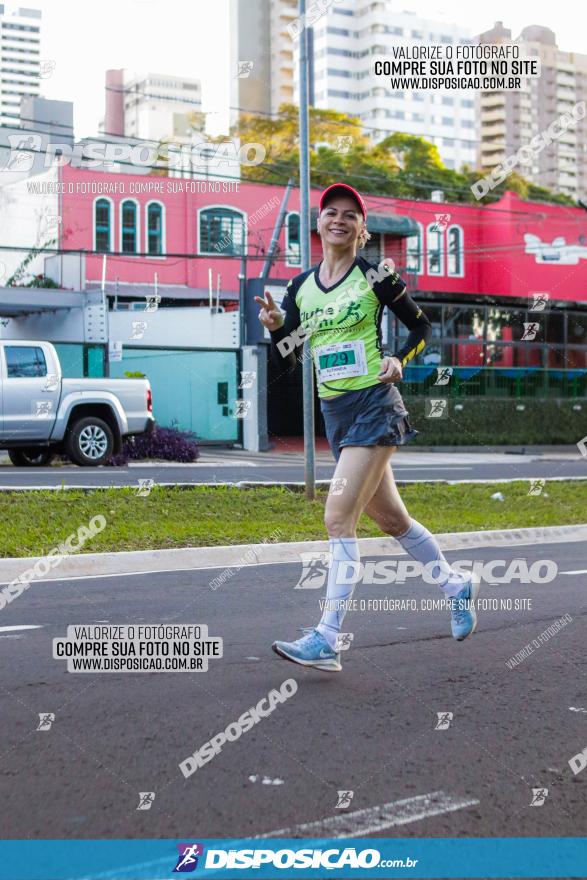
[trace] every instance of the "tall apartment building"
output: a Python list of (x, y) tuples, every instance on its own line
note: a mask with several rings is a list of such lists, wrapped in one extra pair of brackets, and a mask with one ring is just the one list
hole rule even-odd
[(21, 116), (20, 111), (22, 97), (38, 96), (40, 91), (41, 11), (36, 9), (13, 7), (0, 3), (0, 125), (19, 125)]
[(424, 137), (435, 144), (447, 167), (459, 169), (463, 163), (474, 165), (476, 156), (476, 133), (474, 93), (467, 91), (428, 90), (424, 91), (392, 91), (382, 78), (375, 79), (371, 71), (372, 55), (389, 55), (394, 45), (464, 44), (471, 42), (469, 32), (458, 24), (420, 17), (417, 13), (397, 10), (392, 2), (362, 2), (358, 0), (339, 0), (313, 26), (313, 50), (315, 107), (332, 109), (359, 117), (364, 124), (366, 132), (377, 142), (395, 131)]
[(116, 70), (106, 70), (105, 99), (105, 116), (100, 128), (105, 135), (114, 135), (145, 140), (158, 140), (165, 138), (186, 136), (189, 132), (189, 118), (196, 114), (196, 131), (204, 127), (198, 116), (201, 112), (202, 93), (200, 80), (156, 73), (136, 73), (124, 69)]
[[(475, 96), (468, 92), (434, 92), (392, 91), (371, 76), (371, 55), (390, 53), (392, 45), (438, 43), (450, 44), (471, 42), (468, 31), (456, 24), (422, 18), (414, 13), (396, 10), (390, 0), (338, 0), (309, 27), (309, 84), (311, 101), (317, 108), (330, 109), (360, 117), (367, 132), (376, 141), (398, 131), (425, 137), (435, 143), (447, 167), (458, 168), (464, 163), (474, 165), (476, 157)], [(287, 101), (297, 103), (298, 41), (287, 28), (297, 17), (297, 0), (232, 0), (232, 63), (236, 73), (238, 61), (251, 60), (255, 63), (249, 77), (233, 80), (232, 107), (275, 115), (280, 103)]]
[(239, 107), (244, 111), (276, 115), (281, 104), (294, 102), (294, 43), (286, 27), (297, 18), (298, 0), (231, 0), (230, 19), (231, 121), (236, 121)]
[[(534, 136), (547, 131), (549, 125), (573, 108), (578, 102), (587, 101), (587, 55), (559, 50), (554, 32), (548, 28), (535, 25), (526, 27), (516, 39), (512, 41), (512, 32), (499, 21), (494, 27), (478, 36), (477, 41), (484, 44), (519, 44), (522, 56), (539, 57), (541, 62), (541, 76), (526, 80), (522, 91), (482, 92), (478, 97), (478, 107), (480, 130), (478, 165), (486, 173), (497, 166), (508, 156), (513, 155), (523, 146), (529, 145)], [(516, 170), (531, 182), (574, 197), (584, 197), (587, 190), (587, 125), (584, 117), (531, 159), (529, 163), (520, 164)]]

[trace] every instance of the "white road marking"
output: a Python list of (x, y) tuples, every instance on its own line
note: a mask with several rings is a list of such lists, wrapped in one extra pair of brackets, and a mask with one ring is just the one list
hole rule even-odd
[[(178, 568), (141, 570), (126, 572), (114, 572), (90, 574), (78, 575), (67, 575), (60, 577), (31, 580), (31, 585), (38, 585), (46, 583), (55, 583), (79, 580), (108, 578), (169, 573), (173, 573), (190, 572), (208, 570), (223, 570), (227, 568), (235, 568), (235, 563), (233, 566), (215, 564), (195, 567)], [(287, 564), (286, 559), (282, 563), (278, 560), (265, 562), (261, 561), (254, 563), (254, 567), (282, 564)], [(4, 581), (0, 580), (0, 587), (8, 585), (11, 581)], [(291, 559), (289, 564), (292, 564)]]
[(393, 471), (404, 470), (412, 470), (416, 471), (429, 470), (441, 471), (452, 470), (473, 470), (473, 467), (459, 466), (441, 466), (427, 465), (393, 464)]
[(462, 809), (479, 804), (479, 800), (454, 797), (441, 791), (431, 793), (387, 803), (383, 805), (338, 815), (321, 820), (277, 830), (257, 837), (262, 839), (266, 838), (325, 837), (330, 839), (354, 837), (361, 837), (396, 826), (408, 824), (426, 818)]
[(585, 574), (587, 573), (587, 569), (581, 569), (583, 570), (578, 570), (560, 571), (559, 574), (574, 575)]
[(204, 458), (194, 462), (185, 463), (177, 462), (137, 462), (128, 464), (129, 469), (156, 468), (177, 468), (182, 469), (196, 467), (194, 468), (211, 467), (250, 467), (255, 468), (259, 465), (249, 460), (244, 460), (236, 459), (231, 461), (224, 459), (212, 459)]
[(42, 628), (44, 628), (40, 625), (14, 625), (10, 626), (6, 626), (0, 627), (0, 632), (9, 632), (27, 630)]

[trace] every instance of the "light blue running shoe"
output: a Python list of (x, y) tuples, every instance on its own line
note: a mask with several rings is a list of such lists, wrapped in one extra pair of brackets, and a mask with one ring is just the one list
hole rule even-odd
[(319, 631), (312, 627), (304, 636), (293, 642), (275, 641), (271, 647), (278, 655), (286, 659), (304, 666), (310, 667), (324, 671), (335, 672), (341, 671), (340, 654), (334, 651)]
[(480, 588), (480, 576), (476, 573), (472, 571), (469, 582), (451, 601), (451, 629), (453, 638), (460, 641), (465, 639), (475, 631), (477, 623), (476, 603)]

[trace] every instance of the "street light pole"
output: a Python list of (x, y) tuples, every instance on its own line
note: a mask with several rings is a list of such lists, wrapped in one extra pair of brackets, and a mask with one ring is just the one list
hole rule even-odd
[[(300, 239), (302, 272), (310, 269), (310, 227), (309, 158), (308, 85), (308, 34), (305, 21), (306, 15), (306, 0), (299, 0), (299, 16), (302, 26), (300, 37), (299, 66), (299, 156), (300, 184)], [(315, 499), (315, 460), (313, 366), (308, 338), (303, 345), (303, 411), (305, 474), (305, 495), (308, 500)]]

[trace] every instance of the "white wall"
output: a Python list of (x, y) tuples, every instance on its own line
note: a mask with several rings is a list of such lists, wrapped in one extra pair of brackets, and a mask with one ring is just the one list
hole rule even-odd
[(121, 341), (124, 346), (137, 347), (151, 346), (169, 348), (177, 348), (237, 349), (239, 341), (239, 321), (238, 312), (218, 313), (211, 313), (208, 307), (172, 308), (159, 307), (155, 312), (137, 311), (133, 310), (113, 311), (109, 312), (109, 333), (111, 341)]
[[(24, 171), (18, 173), (4, 172), (0, 175), (0, 242), (4, 247), (17, 246), (31, 249), (35, 246), (41, 245), (58, 236), (58, 219), (60, 215), (60, 197), (55, 193), (45, 192), (49, 185), (57, 182), (58, 167), (54, 167), (43, 173), (30, 176), (28, 172)], [(0, 253), (0, 260), (4, 266), (0, 268), (0, 285), (9, 277), (27, 255), (27, 250), (9, 251), (3, 249)], [(40, 254), (27, 266), (26, 273), (39, 274), (44, 271), (44, 254)], [(6, 176), (10, 175), (10, 182), (6, 182)]]

